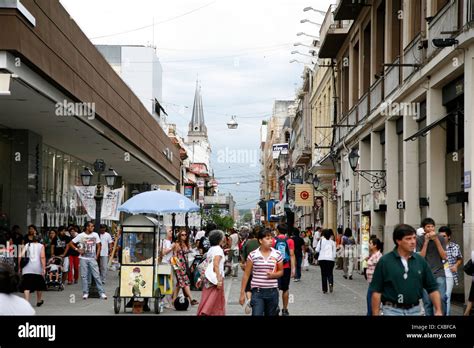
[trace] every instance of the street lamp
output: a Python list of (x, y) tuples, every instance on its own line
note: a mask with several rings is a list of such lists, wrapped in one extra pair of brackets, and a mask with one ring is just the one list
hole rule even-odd
[(324, 16), (326, 15), (326, 12), (319, 10), (315, 9), (312, 7), (306, 7), (302, 10), (305, 12), (306, 12), (311, 10), (316, 12)]
[(298, 43), (294, 43), (293, 46), (302, 46), (307, 47), (313, 49), (317, 46), (312, 46), (304, 44), (300, 42), (296, 42)]
[(309, 23), (319, 26), (321, 26), (321, 24), (314, 22), (308, 19), (304, 19), (299, 22), (301, 23)]
[[(98, 232), (100, 227), (101, 213), (101, 206), (103, 198), (103, 195), (101, 183), (101, 173), (105, 172), (106, 164), (102, 159), (97, 159), (94, 163), (94, 169), (98, 176), (97, 189), (94, 198), (96, 202), (95, 232)], [(93, 173), (89, 170), (86, 166), (80, 175), (83, 186), (90, 186), (92, 181)], [(111, 187), (114, 186), (116, 179), (118, 176), (117, 172), (111, 168), (110, 168), (105, 175), (106, 181), (106, 185)]]
[(236, 129), (238, 128), (238, 124), (236, 120), (236, 116), (234, 114), (232, 117), (231, 115), (231, 119), (227, 124), (228, 128), (231, 129)]
[(299, 32), (295, 35), (299, 36), (303, 36), (302, 35), (306, 36), (316, 39), (318, 39), (319, 41), (320, 37), (312, 35), (307, 34), (303, 32)]
[[(306, 68), (307, 68), (312, 71), (314, 71), (314, 69), (312, 68), (306, 63), (299, 60), (294, 59), (289, 61), (291, 63), (297, 63), (304, 64)], [(314, 65), (316, 63), (314, 62), (310, 62)]]
[(348, 157), (349, 163), (354, 175), (358, 174), (366, 180), (371, 183), (371, 187), (377, 190), (381, 190), (385, 189), (386, 185), (386, 179), (385, 181), (386, 174), (386, 170), (363, 170), (357, 169), (360, 157), (358, 150), (354, 148), (351, 152)]
[(314, 55), (310, 55), (302, 53), (298, 51), (292, 51), (291, 54), (299, 54), (304, 56), (313, 57), (314, 57)]

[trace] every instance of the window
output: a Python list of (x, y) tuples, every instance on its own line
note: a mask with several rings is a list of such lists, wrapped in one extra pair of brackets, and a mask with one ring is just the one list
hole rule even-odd
[(371, 23), (370, 21), (364, 29), (363, 46), (364, 44), (363, 53), (363, 65), (364, 69), (363, 74), (363, 87), (362, 94), (365, 94), (369, 89), (371, 82), (371, 27)]
[(359, 42), (355, 42), (357, 43), (353, 46), (353, 61), (350, 65), (352, 72), (353, 79), (352, 92), (353, 90), (352, 98), (352, 102), (351, 106), (352, 106), (356, 105), (359, 99), (359, 56), (360, 52), (359, 47)]
[(422, 16), (422, 0), (412, 0), (409, 2), (410, 6), (410, 41), (414, 40), (417, 35), (421, 32), (422, 23), (424, 20), (424, 16)]
[(391, 38), (392, 39), (388, 41), (391, 42), (391, 47), (390, 62), (394, 62), (401, 54), (401, 47), (402, 37), (401, 33), (402, 27), (402, 19), (399, 19), (399, 12), (402, 8), (401, 0), (393, 0), (392, 5), (392, 17), (391, 19), (392, 23), (391, 28), (389, 28)]
[(385, 5), (385, 0), (383, 0), (380, 5), (377, 9), (376, 26), (376, 48), (375, 46), (376, 54), (376, 67), (375, 73), (380, 77), (383, 73), (384, 68), (383, 64), (385, 63), (384, 57), (385, 53), (385, 13), (386, 13), (385, 9), (386, 3)]

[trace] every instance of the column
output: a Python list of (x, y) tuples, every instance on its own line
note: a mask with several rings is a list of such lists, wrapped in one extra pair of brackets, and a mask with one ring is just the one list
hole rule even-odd
[[(427, 134), (427, 192), (429, 199), (428, 216), (433, 218), (438, 226), (447, 224), (446, 185), (446, 131), (441, 127), (435, 127)], [(445, 109), (442, 104), (442, 93), (441, 89), (430, 88), (427, 93), (427, 123), (428, 125), (440, 118), (446, 113)], [(468, 133), (470, 138), (473, 133)]]
[[(472, 183), (472, 173), (474, 173), (474, 141), (473, 137), (474, 131), (474, 98), (472, 97), (472, 93), (474, 86), (474, 51), (471, 44), (471, 49), (466, 51), (465, 62), (465, 76), (464, 113), (464, 140), (465, 144), (464, 149), (464, 171), (471, 171), (471, 188), (464, 189), (469, 193), (469, 203), (465, 203), (465, 222), (463, 228), (463, 242), (464, 246), (463, 251), (463, 256), (466, 261), (470, 258), (471, 252), (474, 248), (474, 198), (472, 194), (474, 187)], [(471, 277), (465, 276), (464, 281), (465, 297), (467, 298), (471, 284)]]
[[(411, 225), (416, 229), (420, 226), (421, 220), (420, 221), (421, 214), (419, 204), (419, 167), (418, 140), (414, 141), (403, 141), (403, 159), (404, 163), (403, 180), (403, 195), (405, 203), (405, 209), (403, 213), (404, 219), (404, 223)], [(403, 122), (404, 130), (403, 137), (405, 138), (412, 135), (418, 131), (418, 125), (411, 115), (407, 115), (403, 114)]]
[[(380, 143), (380, 133), (376, 132), (371, 132), (371, 149), (370, 147), (371, 154), (371, 160), (370, 169), (375, 170), (383, 170), (383, 160), (382, 147)], [(371, 234), (377, 235), (378, 238), (382, 238), (385, 222), (385, 212), (374, 212), (374, 207), (372, 204), (371, 211)], [(373, 193), (372, 196), (373, 199)]]
[(384, 250), (391, 250), (394, 246), (393, 237), (392, 239), (394, 227), (399, 223), (399, 214), (396, 203), (399, 198), (398, 195), (399, 190), (398, 171), (398, 136), (396, 133), (396, 122), (388, 120), (385, 123), (385, 149), (386, 171), (386, 181), (387, 185), (386, 190), (386, 194), (387, 210), (385, 218), (385, 231), (383, 239), (385, 245)]

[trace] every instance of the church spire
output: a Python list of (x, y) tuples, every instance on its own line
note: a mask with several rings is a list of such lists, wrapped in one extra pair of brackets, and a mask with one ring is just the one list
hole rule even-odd
[(199, 85), (198, 81), (196, 81), (196, 88), (191, 122), (189, 124), (189, 129), (188, 136), (196, 137), (200, 137), (207, 138), (207, 128), (205, 124), (201, 92), (201, 88)]

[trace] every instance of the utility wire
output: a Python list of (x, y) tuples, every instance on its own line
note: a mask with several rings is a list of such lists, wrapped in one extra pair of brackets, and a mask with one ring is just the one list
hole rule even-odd
[(152, 27), (156, 25), (157, 25), (169, 22), (180, 18), (207, 7), (215, 3), (217, 1), (212, 2), (205, 5), (182, 14), (165, 20), (160, 22), (152, 23), (154, 24), (144, 26), (137, 28), (125, 31), (106, 35), (99, 36), (91, 38), (89, 39), (91, 40), (110, 37), (116, 36), (141, 30)]

